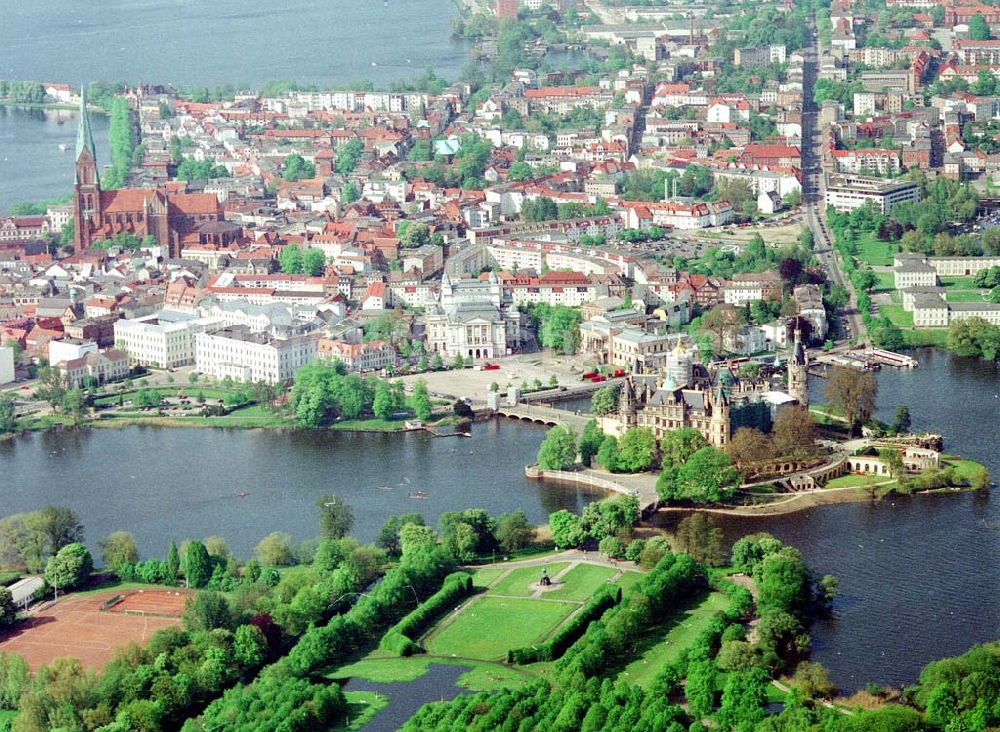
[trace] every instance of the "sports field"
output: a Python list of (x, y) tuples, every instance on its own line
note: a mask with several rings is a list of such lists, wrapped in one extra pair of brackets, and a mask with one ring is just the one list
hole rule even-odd
[[(87, 668), (100, 669), (110, 659), (116, 649), (133, 641), (143, 643), (159, 629), (181, 624), (180, 616), (189, 593), (182, 590), (157, 590), (134, 591), (128, 594), (112, 591), (102, 593), (65, 597), (35, 612), (0, 637), (0, 652), (15, 652), (24, 657), (33, 671), (57, 658), (67, 656), (78, 657)], [(123, 595), (123, 599), (107, 609), (103, 609), (110, 600)]]

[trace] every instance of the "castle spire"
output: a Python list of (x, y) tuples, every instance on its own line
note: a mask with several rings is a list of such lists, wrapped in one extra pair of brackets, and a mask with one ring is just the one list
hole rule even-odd
[(84, 151), (87, 151), (96, 166), (96, 151), (86, 100), (86, 87), (81, 84), (80, 101), (80, 108), (75, 155), (78, 162)]

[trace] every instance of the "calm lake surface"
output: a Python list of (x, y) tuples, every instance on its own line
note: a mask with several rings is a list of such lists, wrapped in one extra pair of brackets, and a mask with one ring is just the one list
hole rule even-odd
[[(11, 204), (18, 202), (34, 202), (71, 195), (74, 176), (74, 154), (78, 114), (70, 111), (34, 109), (0, 105), (0, 216), (5, 215)], [(91, 118), (99, 160), (104, 164), (109, 163), (108, 118), (101, 114), (93, 114)], [(59, 144), (67, 145), (65, 151), (60, 150)]]
[[(578, 510), (602, 493), (565, 486), (545, 486), (525, 479), (522, 468), (533, 461), (545, 429), (514, 422), (476, 423), (472, 438), (431, 436), (425, 433), (398, 434), (130, 427), (121, 430), (89, 429), (34, 434), (0, 444), (0, 464), (4, 472), (0, 516), (53, 504), (70, 506), (80, 514), (92, 549), (105, 534), (120, 528), (134, 533), (142, 555), (164, 556), (170, 541), (216, 535), (224, 537), (236, 555), (248, 557), (259, 540), (272, 531), (285, 531), (300, 541), (316, 536), (318, 497), (334, 492), (352, 506), (356, 521), (353, 535), (370, 542), (389, 515), (418, 512), (433, 526), (442, 512), (482, 507), (494, 515), (523, 509), (531, 521), (544, 524), (550, 512), (563, 508)], [(409, 491), (426, 491), (427, 499), (407, 498)]]
[[(895, 499), (880, 503), (831, 506), (774, 518), (734, 518), (717, 521), (731, 542), (745, 534), (764, 530), (799, 548), (817, 574), (835, 574), (840, 580), (841, 597), (836, 600), (832, 617), (813, 626), (814, 659), (827, 666), (836, 685), (853, 690), (871, 682), (898, 685), (913, 683), (924, 664), (939, 657), (959, 655), (974, 644), (1000, 638), (1000, 493), (988, 494), (963, 494)], [(995, 479), (1000, 477), (1000, 445), (995, 426), (1000, 403), (1000, 378), (996, 364), (954, 356), (946, 351), (926, 349), (915, 352), (921, 367), (909, 371), (883, 370), (879, 377), (879, 418), (888, 421), (900, 403), (910, 407), (914, 428), (945, 434), (947, 449), (986, 463)], [(812, 400), (822, 402), (823, 380), (811, 380)]]
[(283, 0), (276, 2), (265, 0), (105, 0), (101, 1), (47, 0), (43, 2), (9, 2), (4, 9), (4, 42), (0, 48), (0, 78), (64, 82), (76, 85), (93, 80), (160, 83), (207, 87), (228, 83), (255, 86), (277, 80), (293, 80), (302, 84), (332, 85), (370, 80), (380, 85), (417, 75), (430, 65), (441, 76), (453, 80), (467, 60), (468, 45), (451, 37), (451, 21), (458, 14), (454, 0)]

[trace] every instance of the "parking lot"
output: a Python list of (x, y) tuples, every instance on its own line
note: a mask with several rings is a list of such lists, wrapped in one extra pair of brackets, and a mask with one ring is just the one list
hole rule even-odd
[(443, 397), (454, 398), (469, 397), (479, 400), (485, 399), (493, 382), (504, 392), (508, 385), (519, 387), (524, 380), (530, 385), (537, 379), (544, 385), (548, 385), (551, 377), (555, 374), (559, 385), (575, 385), (580, 383), (580, 375), (592, 364), (585, 356), (558, 356), (544, 351), (495, 359), (490, 362), (500, 366), (499, 370), (485, 371), (481, 368), (486, 361), (477, 362), (475, 367), (399, 377), (407, 385), (418, 379), (424, 379), (430, 392)]

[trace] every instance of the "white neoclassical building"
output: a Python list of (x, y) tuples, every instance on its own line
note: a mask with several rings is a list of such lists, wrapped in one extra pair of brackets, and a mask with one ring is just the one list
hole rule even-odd
[(425, 317), (427, 332), (427, 351), (449, 357), (495, 358), (512, 352), (521, 344), (521, 314), (517, 307), (508, 301), (499, 278), (492, 272), (487, 279), (452, 280), (447, 273), (442, 277), (439, 301), (427, 309)]

